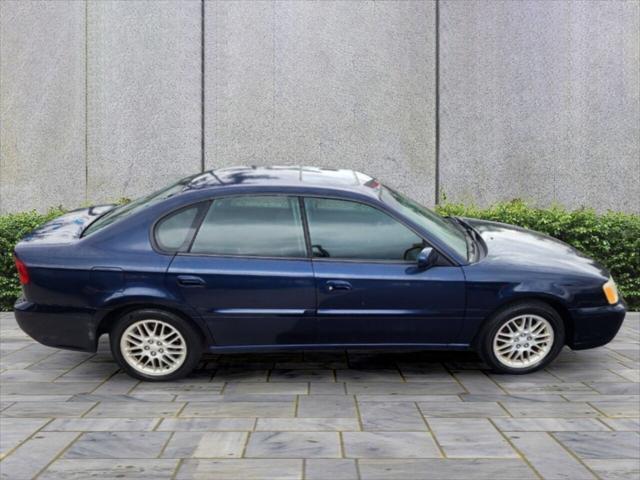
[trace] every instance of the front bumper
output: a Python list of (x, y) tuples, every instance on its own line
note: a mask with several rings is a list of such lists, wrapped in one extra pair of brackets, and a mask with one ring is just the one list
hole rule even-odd
[(14, 306), (14, 314), (20, 328), (35, 340), (44, 345), (59, 348), (95, 352), (97, 348), (96, 327), (94, 317), (94, 311), (67, 307), (45, 306), (19, 299)]
[(616, 336), (623, 322), (626, 312), (626, 308), (624, 302), (620, 302), (614, 305), (609, 305), (598, 307), (572, 309), (570, 312), (572, 319), (572, 330), (567, 339), (567, 343), (572, 349), (577, 350), (592, 348), (604, 345), (608, 343)]

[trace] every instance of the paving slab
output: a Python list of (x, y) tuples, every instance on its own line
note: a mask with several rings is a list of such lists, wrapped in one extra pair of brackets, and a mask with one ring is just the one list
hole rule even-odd
[(11, 314), (0, 313), (0, 471), (4, 478), (25, 479), (146, 478), (258, 479), (377, 480), (440, 478), (506, 479), (565, 478), (640, 479), (640, 364), (636, 351), (640, 351), (640, 315), (631, 315), (612, 344), (593, 350), (579, 351), (563, 350), (557, 360), (544, 370), (527, 376), (494, 375), (470, 353), (351, 351), (317, 351), (207, 355), (196, 372), (183, 380), (163, 383), (139, 382), (118, 369), (103, 337), (96, 354), (63, 351), (41, 346), (19, 331)]

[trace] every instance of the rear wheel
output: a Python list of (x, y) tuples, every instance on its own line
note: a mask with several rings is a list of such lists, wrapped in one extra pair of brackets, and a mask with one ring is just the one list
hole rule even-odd
[(545, 303), (536, 301), (528, 301), (507, 307), (494, 315), (485, 325), (479, 337), (478, 348), (482, 359), (495, 371), (499, 373), (520, 374), (532, 372), (543, 368), (556, 358), (564, 344), (564, 326), (561, 318), (555, 309)]
[(110, 333), (110, 342), (113, 355), (123, 369), (130, 375), (141, 380), (154, 381), (172, 380), (184, 377), (194, 369), (201, 357), (202, 345), (200, 336), (194, 327), (179, 316), (165, 311), (153, 309), (145, 309), (127, 313), (116, 322)]

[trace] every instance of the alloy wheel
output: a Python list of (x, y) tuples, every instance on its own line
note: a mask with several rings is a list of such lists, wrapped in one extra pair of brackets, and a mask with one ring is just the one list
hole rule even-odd
[(550, 352), (554, 343), (554, 331), (550, 322), (540, 315), (525, 314), (511, 318), (501, 326), (495, 335), (493, 342), (493, 353), (499, 362), (504, 365), (515, 369), (528, 368), (544, 359)]
[(120, 342), (120, 350), (125, 361), (138, 372), (151, 376), (160, 376), (167, 375), (176, 371), (184, 364), (187, 354), (187, 345), (183, 336), (173, 325), (160, 320), (148, 319), (138, 321), (132, 324), (123, 332)]

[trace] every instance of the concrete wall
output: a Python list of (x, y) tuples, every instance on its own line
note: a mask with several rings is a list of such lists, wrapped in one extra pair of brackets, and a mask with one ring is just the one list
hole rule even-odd
[(372, 173), (429, 205), (435, 201), (438, 170), (440, 191), (449, 199), (486, 203), (518, 196), (542, 204), (554, 202), (640, 212), (640, 24), (640, 2), (609, 2), (477, 1), (285, 1), (281, 2), (176, 0), (148, 1), (65, 0), (38, 2), (3, 0), (0, 4), (0, 212), (63, 205), (67, 206), (137, 196), (199, 169), (242, 164), (302, 164), (349, 167)]

